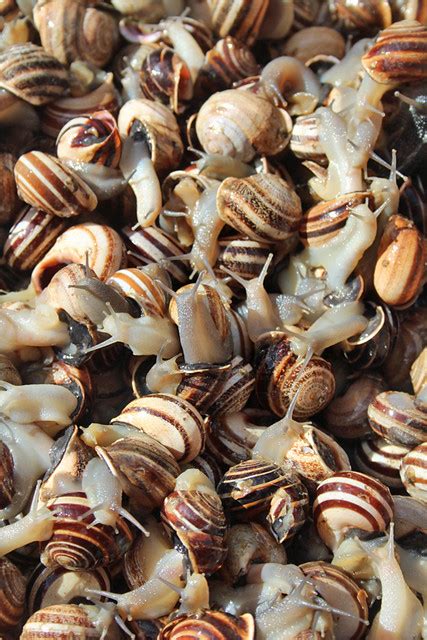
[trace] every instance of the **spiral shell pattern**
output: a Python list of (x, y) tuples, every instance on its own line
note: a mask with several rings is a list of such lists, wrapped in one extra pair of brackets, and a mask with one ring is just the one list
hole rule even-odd
[[(284, 416), (291, 401), (294, 382), (301, 370), (301, 362), (293, 352), (288, 338), (281, 338), (260, 354), (256, 371), (256, 393), (261, 404), (279, 416)], [(335, 393), (335, 380), (330, 363), (320, 357), (313, 356), (307, 366), (298, 384), (299, 393), (294, 412), (294, 417), (305, 419), (317, 413), (327, 406)]]
[(317, 489), (313, 507), (314, 520), (318, 532), (324, 543), (334, 551), (349, 529), (358, 529), (369, 532), (382, 532), (386, 530), (393, 516), (393, 502), (389, 489), (379, 481), (364, 474), (352, 471), (343, 471), (321, 482)]
[(85, 640), (100, 640), (101, 636), (101, 631), (96, 625), (96, 621), (82, 607), (72, 604), (58, 604), (49, 606), (34, 613), (27, 621), (23, 628), (21, 636), (21, 640), (51, 640), (53, 637), (56, 640), (66, 640), (72, 637), (85, 638)]
[(106, 282), (122, 295), (135, 301), (141, 309), (151, 316), (164, 317), (167, 309), (165, 294), (152, 278), (142, 270), (135, 268), (126, 268), (118, 271), (108, 278)]
[(0, 558), (0, 632), (5, 633), (13, 631), (19, 623), (24, 613), (25, 601), (26, 580), (17, 567), (7, 558)]
[(233, 466), (252, 457), (252, 449), (256, 442), (257, 438), (250, 433), (250, 431), (245, 429), (245, 419), (241, 414), (241, 420), (236, 416), (224, 416), (209, 419), (209, 431), (207, 441), (207, 449), (222, 466), (229, 467)]
[(309, 499), (307, 489), (299, 480), (295, 479), (295, 481), (286, 486), (280, 487), (272, 497), (267, 518), (272, 533), (279, 543), (291, 540), (295, 534), (299, 531), (306, 521), (309, 511)]
[(359, 0), (355, 3), (350, 0), (329, 0), (329, 6), (333, 15), (349, 29), (367, 31), (378, 29), (383, 29), (391, 24), (392, 18), (390, 3), (386, 0)]
[(271, 244), (239, 237), (236, 239), (220, 239), (219, 243), (220, 251), (217, 263), (219, 266), (223, 265), (237, 275), (245, 279), (251, 279), (259, 276), (271, 250)]
[(121, 153), (121, 140), (115, 120), (108, 110), (94, 112), (90, 115), (72, 119), (64, 126), (58, 135), (57, 142), (57, 154), (60, 159), (69, 159), (116, 168), (119, 164)]
[(93, 191), (70, 169), (53, 156), (39, 151), (32, 151), (21, 156), (15, 166), (15, 178), (20, 198), (35, 208), (39, 208), (47, 213), (61, 217), (70, 217), (93, 211), (97, 205), (97, 198)]
[(208, 4), (211, 12), (211, 21), (214, 32), (221, 38), (230, 35), (250, 46), (254, 43), (257, 37), (269, 4), (267, 0), (252, 0), (249, 2), (246, 0), (208, 0)]
[(159, 634), (158, 640), (178, 640), (182, 638), (189, 640), (254, 640), (255, 636), (255, 626), (253, 618), (251, 614), (246, 613), (240, 616), (235, 616), (231, 614), (219, 611), (208, 610), (197, 616), (179, 616), (167, 624)]
[(193, 367), (187, 365), (181, 368), (183, 376), (176, 390), (176, 394), (196, 407), (201, 414), (208, 414), (212, 404), (221, 392), (224, 384), (229, 376), (229, 366), (214, 366), (206, 367), (195, 365), (192, 372)]
[(147, 98), (170, 106), (175, 113), (179, 113), (183, 108), (183, 104), (192, 97), (192, 84), (190, 72), (187, 66), (179, 56), (171, 49), (167, 47), (162, 47), (151, 52), (144, 60), (140, 74), (140, 85), (143, 95)]
[(253, 368), (249, 363), (245, 363), (239, 355), (232, 360), (230, 369), (228, 371), (228, 375), (221, 389), (209, 407), (209, 413), (211, 417), (221, 416), (239, 412), (244, 408), (255, 386), (255, 378)]
[(14, 460), (9, 448), (6, 444), (0, 441), (0, 509), (4, 509), (11, 504), (15, 492), (14, 479)]
[(401, 462), (400, 474), (403, 485), (408, 493), (415, 498), (427, 502), (427, 441), (416, 447), (403, 458)]
[(258, 174), (241, 179), (230, 177), (222, 182), (217, 195), (217, 209), (222, 220), (244, 235), (253, 240), (275, 242), (287, 239), (299, 226), (302, 214), (300, 199), (282, 178), (273, 174)]
[(202, 417), (199, 413), (189, 402), (170, 394), (151, 394), (130, 402), (112, 422), (121, 422), (133, 426), (154, 438), (168, 449), (176, 459), (182, 463), (190, 461), (200, 453), (204, 448), (206, 436), (206, 428)]
[(222, 565), (226, 556), (226, 545), (225, 541), (226, 521), (221, 501), (216, 493), (193, 490), (180, 490), (172, 493), (165, 499), (161, 513), (164, 524), (174, 532), (187, 552), (193, 571), (200, 573), (211, 574), (217, 571)]
[(64, 66), (54, 57), (50, 55), (41, 47), (29, 43), (12, 45), (0, 53), (0, 86), (32, 105), (39, 106), (63, 97), (69, 88), (67, 72)]
[(319, 123), (317, 118), (311, 115), (304, 115), (296, 118), (292, 131), (290, 142), (290, 147), (295, 156), (303, 159), (313, 161), (319, 164), (323, 165), (327, 164), (327, 158), (323, 150), (319, 137)]
[(354, 453), (355, 466), (358, 471), (365, 473), (379, 480), (388, 487), (398, 489), (402, 488), (402, 482), (399, 473), (401, 462), (410, 449), (401, 445), (395, 445), (379, 437), (371, 438), (367, 438), (357, 443)]
[(197, 80), (197, 88), (203, 92), (210, 94), (215, 91), (219, 91), (231, 88), (234, 83), (259, 74), (259, 67), (254, 56), (246, 44), (230, 36), (219, 40), (211, 50), (206, 53), (204, 65), (200, 71)]
[(374, 401), (368, 406), (368, 417), (371, 428), (375, 433), (393, 443), (399, 445), (414, 447), (427, 441), (427, 414), (416, 408), (414, 401), (414, 397), (402, 392), (397, 392), (391, 391), (378, 394)]
[(89, 502), (83, 493), (69, 494), (50, 500), (47, 505), (49, 509), (55, 513), (53, 532), (51, 538), (42, 544), (41, 562), (46, 566), (53, 567), (58, 565), (70, 571), (91, 570), (100, 567), (105, 567), (120, 559), (132, 543), (133, 535), (127, 524), (122, 518), (118, 518), (116, 525), (117, 532), (111, 527), (100, 524), (93, 525), (94, 515), (89, 515), (80, 519), (90, 508)]
[(165, 497), (173, 491), (176, 479), (180, 472), (180, 468), (175, 459), (165, 446), (153, 438), (143, 433), (139, 433), (134, 437), (130, 436), (117, 440), (109, 446), (97, 448), (97, 452), (104, 460), (119, 480), (125, 493), (139, 505), (145, 509), (152, 510), (161, 506)]
[(375, 81), (381, 84), (401, 84), (425, 79), (427, 67), (427, 27), (415, 21), (402, 21), (393, 24), (379, 34), (374, 43), (363, 56), (361, 60), (364, 69)]

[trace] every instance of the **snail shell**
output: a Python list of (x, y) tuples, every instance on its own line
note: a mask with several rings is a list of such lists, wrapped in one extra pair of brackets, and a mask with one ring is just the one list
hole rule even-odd
[(389, 305), (402, 307), (411, 304), (420, 292), (425, 279), (427, 260), (427, 253), (423, 237), (413, 222), (401, 216), (397, 215), (388, 219), (378, 250), (378, 257), (374, 273), (374, 286), (381, 299)]
[(112, 422), (124, 423), (133, 426), (154, 438), (168, 449), (179, 462), (189, 462), (203, 450), (206, 436), (206, 428), (200, 413), (188, 402), (170, 394), (151, 394), (130, 402)]
[(17, 567), (9, 560), (5, 556), (0, 559), (0, 633), (7, 633), (14, 631), (19, 624), (24, 613), (25, 603), (26, 580)]
[(312, 161), (323, 166), (327, 164), (328, 161), (319, 138), (319, 123), (318, 118), (310, 114), (297, 117), (294, 123), (290, 140), (290, 148), (297, 158)]
[(414, 20), (404, 20), (393, 24), (379, 34), (374, 43), (362, 57), (361, 61), (363, 67), (372, 79), (381, 84), (401, 84), (424, 79), (427, 60), (427, 48), (426, 44), (427, 34), (427, 27)]
[(318, 487), (313, 505), (315, 522), (317, 530), (324, 543), (334, 551), (350, 529), (354, 529), (370, 532), (382, 532), (386, 530), (393, 516), (393, 502), (389, 489), (379, 481), (364, 474), (352, 471), (343, 471), (323, 481)]
[(251, 424), (243, 412), (236, 415), (216, 417), (215, 419), (209, 418), (209, 432), (207, 440), (207, 449), (222, 466), (226, 467), (230, 467), (243, 461), (248, 460), (252, 457), (252, 449), (256, 442), (257, 436), (251, 432), (247, 426)]
[[(293, 383), (301, 370), (302, 363), (291, 349), (290, 341), (286, 337), (282, 337), (265, 349), (261, 348), (258, 353), (256, 373), (256, 393), (261, 404), (279, 416), (284, 416), (289, 406), (293, 391)], [(298, 384), (299, 394), (295, 407), (294, 414), (295, 418), (305, 419), (319, 412), (329, 404), (335, 392), (335, 380), (330, 363), (318, 356), (312, 356)]]
[(240, 356), (236, 356), (231, 362), (230, 370), (228, 368), (228, 374), (218, 394), (217, 393), (209, 407), (209, 412), (210, 416), (214, 417), (232, 414), (241, 411), (247, 403), (255, 385), (255, 378), (252, 366), (246, 362), (246, 365)]
[(39, 151), (32, 151), (21, 156), (15, 166), (15, 176), (19, 197), (35, 208), (39, 208), (47, 213), (61, 217), (69, 217), (79, 215), (93, 211), (97, 205), (97, 198), (94, 192), (80, 179), (76, 173), (63, 164), (53, 156)]
[(140, 431), (134, 437), (130, 436), (117, 440), (109, 446), (97, 448), (97, 453), (106, 462), (110, 469), (119, 480), (124, 492), (141, 507), (150, 511), (161, 506), (166, 496), (173, 491), (176, 479), (180, 472), (179, 466), (168, 449), (155, 439)]
[(97, 616), (98, 612), (96, 607), (90, 605), (58, 604), (47, 607), (36, 612), (28, 619), (23, 628), (20, 640), (65, 640), (72, 637), (77, 638), (84, 638), (87, 640), (99, 640), (103, 638), (110, 640), (117, 638), (117, 634), (110, 630), (106, 633), (105, 626), (101, 620), (97, 621)]
[(315, 61), (318, 56), (323, 58), (329, 56), (336, 60), (344, 57), (345, 51), (345, 40), (341, 34), (335, 29), (324, 26), (313, 26), (299, 31), (291, 36), (286, 42), (284, 46), (281, 50), (281, 54), (294, 57), (309, 66), (311, 61)]
[(208, 0), (208, 4), (210, 11), (210, 19), (214, 33), (221, 38), (230, 35), (252, 47), (256, 40), (268, 7), (269, 2), (266, 0)]
[(223, 473), (216, 459), (209, 452), (205, 451), (199, 455), (189, 463), (185, 463), (182, 467), (183, 472), (188, 469), (196, 469), (205, 475), (209, 479), (213, 486), (217, 486), (222, 477)]
[(100, 164), (114, 168), (118, 166), (121, 154), (121, 140), (115, 120), (109, 111), (104, 110), (95, 112), (89, 116), (84, 116), (72, 119), (64, 126), (58, 135), (57, 142), (57, 154), (60, 159), (71, 159), (88, 163)]
[(390, 26), (392, 19), (391, 9), (388, 0), (358, 0), (355, 3), (350, 0), (329, 0), (329, 8), (332, 14), (339, 22), (343, 23), (347, 29), (360, 31), (376, 31)]
[(91, 509), (89, 503), (83, 492), (61, 496), (50, 500), (46, 506), (55, 513), (52, 537), (46, 542), (42, 543), (41, 561), (45, 566), (54, 567), (58, 565), (70, 571), (89, 570), (110, 565), (122, 557), (133, 541), (133, 534), (123, 518), (119, 517), (116, 524), (116, 531), (108, 525), (94, 524), (94, 518), (92, 514), (80, 519), (78, 519)]
[(57, 59), (50, 55), (41, 47), (29, 43), (13, 45), (0, 53), (0, 86), (32, 105), (39, 106), (55, 100), (63, 96), (68, 90), (69, 85), (66, 69)]
[(215, 491), (201, 491), (197, 490), (182, 490), (174, 491), (165, 499), (161, 513), (163, 522), (167, 528), (172, 530), (186, 550), (193, 571), (209, 575), (217, 571), (224, 562), (226, 555), (225, 533), (226, 529), (226, 521), (221, 501)]
[(65, 265), (72, 263), (85, 264), (86, 260), (89, 268), (93, 270), (98, 278), (104, 281), (125, 265), (125, 246), (118, 233), (109, 226), (92, 223), (84, 223), (73, 226), (60, 235), (53, 246), (36, 266), (32, 273), (32, 282), (37, 293), (47, 286), (54, 273)]
[(402, 488), (402, 483), (399, 473), (401, 462), (410, 449), (401, 445), (395, 445), (382, 438), (376, 437), (370, 439), (366, 438), (357, 443), (354, 453), (354, 460), (356, 469), (379, 480), (388, 487), (398, 489)]
[(294, 0), (294, 20), (292, 26), (292, 31), (299, 31), (304, 28), (311, 26), (315, 23), (319, 12), (320, 6), (319, 0)]
[(22, 379), (17, 369), (9, 358), (5, 354), (0, 354), (0, 380), (3, 381), (8, 382), (14, 385), (18, 385), (22, 384)]
[(197, 117), (196, 126), (197, 135), (204, 150), (209, 154), (227, 155), (249, 163), (256, 154), (265, 155), (275, 155), (283, 150), (289, 141), (291, 126), (290, 118), (285, 111), (276, 107), (268, 101), (248, 91), (236, 90), (226, 90), (212, 95), (202, 106)]
[(257, 174), (243, 179), (229, 177), (222, 182), (217, 193), (217, 209), (222, 220), (244, 235), (253, 240), (275, 242), (288, 239), (298, 228), (302, 217), (301, 202), (295, 191), (280, 176), (272, 174)]
[(399, 335), (404, 328), (400, 328), (398, 318), (395, 312), (386, 305), (382, 304), (377, 305), (368, 301), (365, 305), (365, 311), (366, 315), (374, 314), (369, 318), (367, 326), (362, 333), (345, 341), (344, 356), (353, 368), (361, 370), (380, 367), (387, 362), (397, 340), (399, 340)]
[(302, 482), (296, 480), (285, 487), (280, 487), (272, 497), (267, 518), (271, 530), (276, 540), (280, 543), (291, 540), (304, 524), (308, 516), (309, 510), (309, 498), (307, 490)]
[(180, 369), (182, 372), (182, 378), (177, 387), (176, 391), (176, 395), (193, 404), (201, 414), (206, 414), (210, 412), (210, 408), (218, 396), (229, 376), (229, 365), (214, 365), (210, 366), (198, 365), (183, 365)]
[(102, 68), (108, 63), (117, 46), (119, 37), (118, 27), (115, 19), (111, 14), (83, 4), (76, 0), (38, 0), (34, 9), (34, 19), (35, 25), (39, 32), (43, 48), (61, 62), (67, 65), (76, 60), (84, 60), (97, 67)]
[(405, 456), (401, 462), (400, 474), (401, 480), (407, 492), (415, 498), (427, 503), (427, 441), (416, 447)]
[(36, 208), (26, 206), (20, 213), (11, 227), (3, 249), (3, 256), (9, 266), (20, 271), (26, 271), (34, 268), (52, 246), (61, 233), (65, 230), (67, 224), (66, 220)]
[(0, 224), (8, 224), (15, 216), (16, 212), (19, 208), (19, 202), (16, 191), (16, 188), (13, 170), (15, 162), (15, 157), (10, 153), (0, 153), (0, 191), (2, 194), (2, 199), (0, 203)]
[(86, 571), (68, 571), (62, 567), (49, 567), (39, 564), (30, 576), (27, 588), (27, 610), (30, 615), (46, 607), (54, 605), (69, 604), (72, 600), (85, 598), (87, 589), (94, 589), (106, 591), (110, 590), (110, 579), (104, 568), (98, 568), (90, 572)]
[(239, 237), (235, 239), (219, 239), (220, 252), (217, 263), (219, 266), (223, 265), (239, 276), (245, 279), (251, 279), (259, 276), (271, 250), (269, 243)]
[(158, 640), (177, 640), (184, 637), (188, 640), (211, 640), (213, 637), (216, 640), (254, 640), (255, 636), (255, 627), (254, 620), (251, 614), (247, 613), (240, 616), (235, 616), (231, 614), (219, 611), (207, 610), (200, 615), (184, 616), (179, 616), (167, 624), (160, 632), (158, 636)]
[(124, 297), (135, 301), (142, 311), (151, 315), (161, 317), (165, 317), (167, 311), (166, 298), (164, 291), (159, 286), (152, 277), (140, 269), (132, 268), (126, 268), (118, 271), (108, 278), (106, 283), (112, 287)]
[(386, 439), (394, 444), (406, 446), (410, 447), (414, 447), (427, 441), (427, 414), (416, 407), (415, 401), (415, 397), (402, 392), (387, 391), (377, 395), (368, 408), (368, 417), (371, 428), (377, 434)]
[(174, 50), (167, 47), (161, 47), (153, 51), (144, 59), (140, 73), (140, 85), (143, 95), (147, 98), (170, 106), (175, 113), (180, 113), (185, 107), (185, 103), (192, 98), (193, 89), (190, 71), (184, 62)]

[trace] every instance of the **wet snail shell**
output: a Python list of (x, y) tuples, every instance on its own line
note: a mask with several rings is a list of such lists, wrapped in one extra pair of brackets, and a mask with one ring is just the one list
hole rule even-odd
[(223, 265), (244, 279), (251, 279), (259, 276), (271, 250), (269, 243), (239, 237), (235, 239), (219, 239), (220, 252), (217, 263), (219, 266)]
[(405, 456), (401, 461), (400, 474), (401, 480), (407, 492), (416, 499), (427, 502), (427, 441), (416, 447)]
[(179, 369), (182, 373), (182, 377), (176, 389), (176, 395), (186, 400), (195, 406), (201, 414), (205, 414), (210, 413), (210, 409), (212, 405), (221, 393), (224, 385), (230, 376), (229, 365), (213, 365), (209, 366), (197, 365), (184, 365)]
[(309, 498), (307, 490), (303, 483), (295, 479), (296, 480), (285, 487), (280, 487), (274, 494), (271, 500), (269, 511), (267, 517), (271, 532), (279, 543), (290, 541), (298, 532), (305, 523), (307, 519), (309, 511)]
[(258, 174), (244, 178), (228, 178), (222, 182), (217, 194), (217, 209), (222, 220), (244, 235), (253, 240), (275, 242), (285, 240), (295, 231), (299, 228), (302, 215), (300, 199), (292, 188), (279, 176), (272, 174)]
[(160, 317), (164, 317), (167, 311), (166, 298), (165, 293), (150, 275), (146, 273), (141, 269), (131, 268), (127, 268), (118, 271), (108, 278), (106, 282), (123, 296), (128, 299), (134, 300), (144, 313)]
[(23, 44), (17, 44), (0, 53), (0, 86), (6, 89), (18, 97), (35, 106), (46, 104), (64, 96), (69, 86), (67, 72), (65, 68), (57, 59), (50, 55), (41, 47), (28, 43)]
[(116, 168), (119, 164), (121, 153), (121, 140), (115, 120), (109, 111), (95, 111), (91, 116), (85, 116), (72, 119), (64, 126), (58, 135), (57, 142), (57, 154), (60, 159), (66, 158)]
[(17, 567), (9, 560), (5, 557), (0, 558), (0, 632), (5, 633), (13, 631), (20, 622), (24, 613), (26, 581), (24, 577)]
[(395, 445), (382, 438), (376, 437), (374, 438), (367, 438), (357, 443), (354, 453), (355, 466), (357, 470), (367, 474), (377, 479), (390, 488), (400, 489), (403, 485), (399, 473), (401, 462), (410, 449), (401, 445)]
[(222, 471), (216, 458), (207, 451), (204, 451), (203, 454), (200, 454), (190, 462), (182, 466), (183, 471), (192, 468), (196, 469), (205, 475), (216, 488), (222, 477)]
[(23, 628), (21, 636), (22, 640), (46, 640), (50, 639), (61, 640), (72, 637), (86, 638), (88, 640), (100, 640), (103, 636), (107, 640), (111, 640), (118, 635), (110, 631), (105, 634), (105, 629), (103, 624), (97, 623), (97, 610), (95, 606), (87, 605), (63, 604), (59, 604), (46, 607), (34, 613), (26, 622)]
[(390, 26), (392, 19), (390, 4), (387, 0), (359, 0), (355, 3), (348, 0), (329, 0), (329, 7), (332, 15), (348, 29), (352, 30), (369, 32), (373, 30), (375, 31)]
[(214, 398), (209, 407), (209, 413), (211, 417), (227, 415), (239, 412), (245, 407), (254, 388), (255, 384), (255, 378), (253, 369), (251, 365), (244, 362), (240, 356), (236, 356), (232, 361), (228, 374), (221, 388)]
[(219, 611), (208, 610), (197, 616), (181, 616), (168, 623), (159, 633), (158, 640), (177, 640), (184, 637), (189, 640), (209, 640), (214, 637), (217, 640), (254, 640), (255, 636), (255, 627), (254, 620), (251, 614), (246, 613), (240, 616), (235, 616), (231, 614)]
[(290, 148), (297, 158), (313, 161), (321, 165), (326, 165), (328, 161), (319, 139), (319, 123), (318, 118), (310, 114), (297, 117), (294, 123), (290, 140)]
[(242, 413), (235, 416), (218, 416), (214, 419), (210, 417), (208, 421), (209, 427), (209, 433), (207, 439), (207, 449), (222, 466), (226, 467), (231, 467), (243, 461), (248, 460), (252, 457), (252, 449), (256, 442), (257, 438), (246, 426), (245, 415)]
[(230, 35), (243, 42), (249, 46), (253, 45), (256, 40), (269, 4), (266, 0), (222, 0), (218, 3), (213, 0), (208, 0), (208, 4), (210, 11), (210, 18), (214, 32), (221, 38)]
[(185, 107), (185, 103), (191, 99), (193, 91), (191, 76), (188, 67), (180, 57), (174, 50), (167, 47), (162, 47), (151, 52), (144, 60), (140, 74), (140, 85), (143, 95), (147, 98), (170, 106), (174, 113), (180, 113)]
[(93, 191), (78, 177), (76, 173), (64, 165), (53, 156), (39, 151), (32, 151), (21, 156), (15, 166), (15, 176), (19, 197), (32, 206), (41, 209), (47, 213), (61, 217), (68, 217), (80, 215), (94, 210), (97, 205), (97, 198)]
[(386, 530), (393, 516), (393, 502), (389, 489), (379, 481), (362, 473), (351, 471), (343, 471), (321, 482), (317, 489), (313, 505), (315, 522), (317, 530), (324, 543), (334, 551), (349, 530), (354, 529), (370, 532), (380, 532)]
[(416, 407), (415, 401), (415, 397), (402, 392), (388, 391), (378, 394), (368, 408), (368, 417), (371, 428), (375, 433), (393, 443), (393, 444), (414, 447), (427, 441), (427, 414)]

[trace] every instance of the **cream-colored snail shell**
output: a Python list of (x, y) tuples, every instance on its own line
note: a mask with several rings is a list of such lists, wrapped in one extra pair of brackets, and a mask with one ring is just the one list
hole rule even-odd
[(114, 118), (108, 110), (94, 112), (89, 116), (84, 116), (72, 119), (64, 126), (58, 135), (57, 142), (57, 154), (60, 159), (69, 159), (116, 168), (119, 164), (121, 153), (121, 141), (116, 122)]

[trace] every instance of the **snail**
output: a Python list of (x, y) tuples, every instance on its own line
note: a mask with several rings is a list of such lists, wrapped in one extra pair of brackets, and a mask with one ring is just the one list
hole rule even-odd
[(249, 614), (244, 614), (238, 617), (218, 611), (205, 611), (202, 615), (179, 617), (167, 624), (161, 631), (159, 635), (159, 640), (174, 640), (184, 633), (188, 638), (195, 637), (206, 640), (214, 634), (219, 639), (223, 639), (233, 637), (239, 640), (252, 640), (255, 636), (255, 631), (253, 617)]
[(62, 604), (62, 603), (43, 608), (30, 616), (23, 628), (22, 634), (23, 640), (29, 640), (36, 637), (41, 639), (47, 633), (59, 638), (65, 634), (75, 633), (99, 639), (104, 638), (112, 640), (120, 636), (119, 629), (113, 624), (113, 614), (107, 609), (91, 605)]
[(0, 325), (3, 329), (1, 333), (4, 339), (0, 339), (0, 351), (3, 353), (9, 353), (19, 349), (25, 346), (35, 346), (39, 347), (48, 346), (64, 346), (69, 344), (69, 337), (66, 324), (60, 320), (55, 310), (45, 304), (40, 304), (35, 308), (0, 308)]
[(16, 386), (5, 381), (0, 381), (0, 403), (2, 414), (13, 421), (26, 424), (36, 422), (42, 424), (52, 422), (59, 426), (64, 426), (70, 424), (71, 416), (77, 405), (77, 400), (71, 391), (58, 385), (46, 384), (41, 385), (33, 384)]
[(371, 428), (376, 433), (394, 444), (413, 447), (423, 443), (426, 439), (426, 415), (424, 411), (417, 408), (415, 397), (409, 394), (401, 392), (386, 391), (377, 395), (368, 408), (368, 417)]
[(409, 451), (408, 447), (393, 444), (384, 439), (379, 437), (367, 438), (357, 443), (354, 453), (355, 465), (357, 470), (376, 478), (388, 487), (400, 489), (403, 485), (399, 473), (402, 462), (406, 455)]
[(20, 571), (11, 561), (6, 558), (0, 558), (0, 600), (2, 607), (2, 612), (0, 616), (0, 629), (2, 633), (8, 633), (14, 630), (20, 623), (24, 613), (26, 580)]
[(424, 488), (425, 480), (425, 474), (424, 465), (427, 447), (426, 443), (424, 442), (413, 449), (401, 458), (400, 473), (401, 480), (407, 492), (412, 496), (420, 500), (426, 501), (426, 492)]
[(215, 32), (220, 37), (231, 35), (251, 46), (256, 40), (268, 8), (268, 3), (263, 0), (251, 0), (248, 4), (241, 0), (225, 0), (218, 5), (212, 0), (208, 0), (209, 13), (209, 17)]

